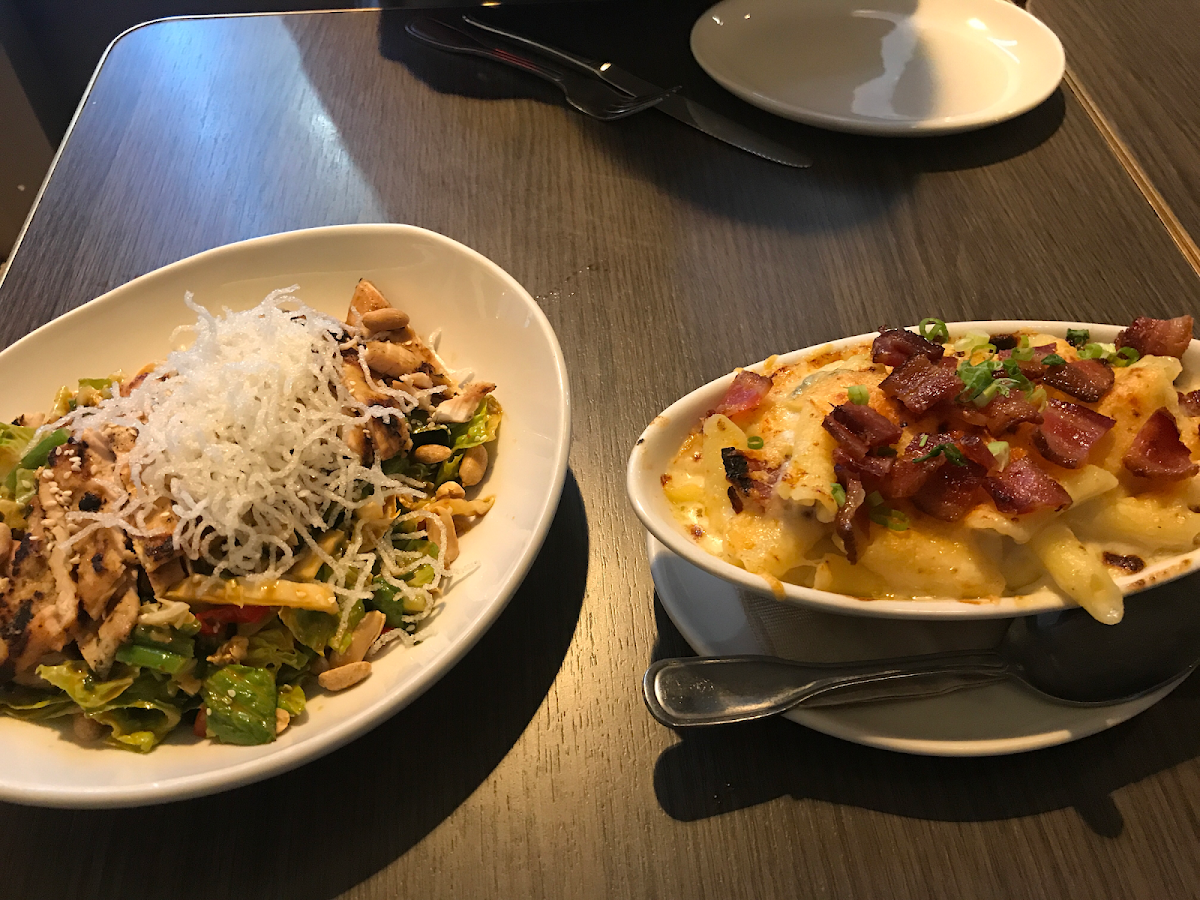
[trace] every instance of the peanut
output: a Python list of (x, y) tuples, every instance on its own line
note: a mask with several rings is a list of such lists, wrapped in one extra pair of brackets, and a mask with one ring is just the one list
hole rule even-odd
[(350, 325), (361, 325), (365, 314), (378, 310), (389, 309), (390, 305), (374, 285), (366, 279), (361, 279), (356, 285), (350, 304), (346, 320)]
[(290, 723), (291, 716), (289, 712), (281, 708), (276, 708), (276, 735), (280, 734), (287, 728)]
[(460, 481), (466, 487), (473, 486), (481, 481), (487, 469), (488, 457), (486, 449), (482, 446), (476, 446), (471, 448), (465, 453), (459, 468)]
[(419, 462), (427, 464), (433, 464), (442, 462), (450, 457), (452, 454), (451, 448), (438, 444), (431, 444), (422, 445), (416, 448), (413, 452), (414, 458)]
[(72, 724), (74, 736), (82, 742), (89, 742), (97, 740), (104, 732), (104, 726), (83, 714), (79, 713), (74, 716)]
[(362, 317), (362, 325), (372, 335), (382, 332), (397, 331), (405, 328), (409, 322), (409, 316), (401, 310), (391, 308), (374, 310), (364, 313)]
[(366, 678), (371, 673), (371, 663), (364, 661), (359, 661), (325, 671), (318, 676), (318, 683), (324, 688), (331, 691), (339, 691), (351, 687)]

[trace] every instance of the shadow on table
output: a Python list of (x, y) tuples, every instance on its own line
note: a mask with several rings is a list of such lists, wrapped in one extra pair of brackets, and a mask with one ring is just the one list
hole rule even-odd
[[(680, 742), (662, 752), (655, 767), (654, 782), (659, 803), (667, 814), (680, 821), (695, 821), (785, 797), (819, 800), (903, 816), (944, 821), (980, 821), (1015, 818), (1073, 807), (1097, 835), (1119, 837), (1125, 822), (1111, 796), (1116, 790), (1200, 755), (1200, 676), (1194, 675), (1164, 700), (1135, 718), (1112, 729), (1069, 744), (1028, 753), (988, 758), (945, 758), (916, 756), (869, 748), (836, 739), (782, 719), (677, 732)], [(653, 658), (693, 654), (656, 599), (655, 606), (659, 632)]]
[[(658, 85), (682, 85), (682, 94), (762, 134), (814, 158), (813, 168), (795, 170), (726, 146), (665, 116), (649, 113), (609, 123), (598, 123), (579, 115), (572, 119), (612, 156), (649, 181), (695, 205), (731, 218), (807, 231), (843, 227), (881, 215), (915, 185), (922, 173), (971, 169), (990, 165), (1028, 153), (1051, 137), (1063, 122), (1066, 104), (1061, 87), (1037, 108), (1008, 122), (964, 134), (917, 138), (890, 138), (842, 134), (789, 121), (756, 108), (721, 88), (693, 60), (687, 41), (691, 23), (711, 2), (647, 5), (616, 3), (508, 7), (477, 13), (483, 19), (591, 58), (612, 60)], [(448, 53), (416, 42), (403, 31), (414, 12), (395, 10), (382, 13), (379, 38), (381, 56), (403, 64), (417, 77), (440, 93), (484, 99), (532, 99), (563, 107), (563, 97), (556, 87), (492, 61)], [(455, 25), (462, 10), (435, 10), (428, 14)]]
[[(366, 880), (418, 843), (480, 786), (518, 740), (551, 687), (574, 634), (587, 580), (588, 532), (582, 496), (570, 472), (546, 543), (507, 609), (465, 658), (416, 702), (362, 738), (317, 761), (270, 780), (216, 796), (143, 809), (76, 812), (0, 805), (0, 827), (7, 859), (28, 861), (25, 890), (0, 889), (2, 897), (135, 897), (139, 900), (209, 898), (214, 885), (236, 885), (238, 896), (275, 896), (280, 885), (268, 882), (286, 869), (289, 900), (318, 900), (337, 896)], [(245, 848), (237, 857), (208, 858), (203, 849), (213, 844)], [(311, 843), (303, 843), (294, 836), (311, 833)], [(177, 848), (175, 855), (161, 850), (164, 844)]]

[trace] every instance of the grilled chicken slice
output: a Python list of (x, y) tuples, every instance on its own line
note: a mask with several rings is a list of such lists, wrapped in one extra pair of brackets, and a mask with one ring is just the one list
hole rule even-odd
[(57, 585), (49, 565), (43, 542), (26, 533), (16, 547), (11, 564), (11, 575), (0, 595), (0, 662), (0, 681), (7, 681), (14, 675), (25, 675), (47, 653), (60, 650), (68, 643), (70, 636), (57, 614)]
[(140, 605), (140, 601), (135, 587), (129, 586), (99, 621), (93, 621), (77, 635), (77, 644), (81, 654), (93, 672), (99, 677), (106, 677), (114, 661), (116, 651), (126, 639), (136, 624)]

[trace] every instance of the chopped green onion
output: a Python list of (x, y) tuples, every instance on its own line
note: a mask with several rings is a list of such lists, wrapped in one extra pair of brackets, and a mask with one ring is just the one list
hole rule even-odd
[(941, 343), (945, 343), (949, 341), (949, 333), (946, 324), (943, 320), (933, 317), (928, 317), (921, 320), (918, 326), (918, 332), (925, 339)]
[(882, 505), (884, 501), (882, 495), (877, 491), (873, 491), (866, 496), (866, 500), (869, 505), (873, 507), (878, 507)]
[(1089, 342), (1091, 332), (1087, 329), (1068, 329), (1065, 338), (1068, 343), (1076, 348), (1080, 348)]
[(1014, 349), (1011, 353), (1009, 358), (1012, 360), (1021, 361), (1028, 361), (1033, 359), (1033, 348), (1026, 346)]
[(1039, 385), (1028, 395), (1029, 402), (1040, 410), (1046, 404), (1048, 397), (1044, 387)]
[(929, 436), (926, 434), (922, 434), (919, 439), (918, 444), (919, 448), (924, 448), (928, 442)]
[(987, 387), (973, 401), (976, 406), (981, 407), (985, 406), (998, 394), (1005, 396), (1009, 396), (1012, 390), (1020, 387), (1019, 383), (1013, 379), (1007, 378), (993, 379), (995, 380)]
[(863, 385), (852, 385), (846, 391), (851, 402), (857, 405), (867, 405), (869, 398), (869, 392)]
[(1088, 343), (1078, 349), (1078, 355), (1080, 359), (1094, 359), (1103, 357), (1104, 351), (1101, 345), (1097, 343)]
[(757, 436), (751, 436), (747, 438), (747, 447), (750, 449), (762, 449), (764, 445), (763, 437)]
[(1023, 350), (1031, 349), (1031, 340), (1029, 335), (1021, 335), (1019, 340), (1018, 347)]
[(987, 444), (988, 449), (996, 459), (1001, 469), (1005, 468), (1009, 462), (1010, 446), (1008, 442), (1004, 441), (992, 441)]
[(1114, 366), (1119, 367), (1126, 367), (1137, 361), (1140, 357), (1139, 351), (1132, 347), (1127, 346), (1119, 349), (1114, 355), (1109, 358), (1109, 362)]
[(939, 455), (942, 455), (951, 463), (958, 466), (962, 466), (966, 465), (966, 460), (961, 451), (952, 443), (940, 443), (935, 446), (926, 454), (913, 460), (915, 462), (922, 462), (934, 458)]
[(1049, 366), (1058, 366), (1065, 365), (1067, 361), (1062, 357), (1055, 353), (1050, 353), (1041, 360), (1042, 364)]
[(987, 347), (995, 347), (990, 343), (991, 337), (986, 332), (973, 330), (966, 333), (954, 342), (954, 350), (962, 352), (970, 352)]
[(839, 483), (832, 483), (830, 487), (830, 491), (838, 507), (844, 506), (846, 502), (846, 496), (844, 487)]
[(1000, 365), (999, 361), (989, 358), (975, 364), (963, 359), (955, 372), (964, 385), (964, 391), (957, 397), (961, 403), (973, 399), (981, 393), (992, 383), (995, 373)]
[(905, 531), (909, 526), (909, 520), (904, 512), (879, 505), (869, 510), (868, 515), (871, 521), (895, 531)]

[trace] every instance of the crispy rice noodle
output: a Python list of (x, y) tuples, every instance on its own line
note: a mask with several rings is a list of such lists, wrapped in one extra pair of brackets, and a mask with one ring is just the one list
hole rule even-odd
[[(343, 437), (367, 416), (388, 417), (388, 408), (367, 406), (353, 398), (342, 376), (342, 350), (363, 349), (363, 335), (334, 318), (301, 304), (292, 294), (294, 287), (274, 292), (253, 309), (214, 316), (187, 296), (184, 302), (197, 314), (192, 347), (171, 353), (128, 397), (115, 396), (94, 407), (80, 407), (42, 430), (64, 426), (77, 435), (87, 428), (128, 428), (136, 432), (136, 441), (125, 459), (129, 489), (115, 474), (106, 485), (114, 501), (104, 513), (72, 512), (68, 547), (100, 527), (118, 527), (135, 536), (148, 536), (148, 518), (168, 503), (179, 519), (172, 535), (177, 546), (192, 560), (203, 560), (213, 567), (213, 578), (230, 575), (253, 583), (284, 577), (305, 545), (333, 572), (327, 580), (338, 596), (342, 612), (338, 637), (345, 631), (354, 601), (368, 597), (375, 558), (382, 562), (382, 577), (404, 597), (425, 599), (424, 619), (447, 573), (442, 562), (418, 552), (395, 549), (378, 522), (357, 517), (345, 551), (336, 559), (313, 540), (341, 510), (350, 514), (370, 501), (386, 506), (393, 497), (403, 508), (425, 498), (419, 481), (383, 473), (378, 462), (365, 467)], [(402, 390), (380, 383), (362, 366), (369, 387), (389, 397), (399, 413), (430, 405), (439, 388)], [(404, 536), (445, 545), (444, 527), (437, 516), (411, 512), (397, 517), (394, 524), (412, 521), (425, 526)], [(423, 587), (411, 587), (401, 577), (423, 565), (433, 566), (434, 579)]]

